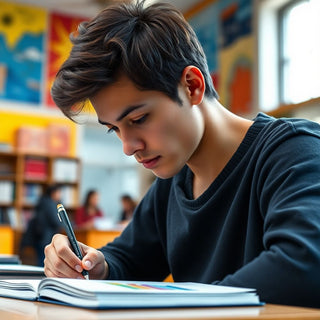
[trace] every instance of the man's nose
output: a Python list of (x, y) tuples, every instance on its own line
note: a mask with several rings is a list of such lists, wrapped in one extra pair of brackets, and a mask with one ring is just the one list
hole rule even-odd
[(135, 135), (131, 132), (122, 132), (121, 136), (121, 140), (123, 145), (123, 152), (128, 156), (134, 155), (136, 152), (141, 150), (144, 148), (144, 144), (142, 139), (136, 135)]

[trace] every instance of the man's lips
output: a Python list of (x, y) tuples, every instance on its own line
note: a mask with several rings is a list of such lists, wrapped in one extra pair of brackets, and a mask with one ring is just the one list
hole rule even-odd
[(157, 156), (157, 157), (149, 159), (143, 160), (138, 161), (145, 167), (145, 168), (150, 169), (154, 167), (158, 162), (160, 158), (160, 156)]

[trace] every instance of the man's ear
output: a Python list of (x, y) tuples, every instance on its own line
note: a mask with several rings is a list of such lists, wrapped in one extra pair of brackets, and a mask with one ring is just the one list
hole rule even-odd
[(181, 79), (181, 83), (185, 89), (188, 97), (192, 105), (197, 105), (201, 103), (202, 102), (205, 91), (205, 81), (202, 73), (197, 67), (193, 66), (187, 66), (183, 71)]

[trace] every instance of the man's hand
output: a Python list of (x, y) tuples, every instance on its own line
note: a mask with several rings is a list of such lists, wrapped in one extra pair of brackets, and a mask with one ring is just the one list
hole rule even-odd
[(83, 260), (81, 261), (72, 250), (68, 239), (65, 235), (58, 234), (54, 235), (50, 244), (45, 247), (44, 273), (48, 277), (80, 278), (84, 278), (81, 273), (83, 269), (88, 270), (90, 279), (106, 279), (109, 273), (108, 266), (102, 253), (95, 249), (78, 242), (81, 251), (83, 255)]

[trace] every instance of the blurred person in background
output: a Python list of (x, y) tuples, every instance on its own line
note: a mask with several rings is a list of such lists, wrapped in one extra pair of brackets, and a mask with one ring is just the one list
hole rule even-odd
[(22, 250), (26, 247), (33, 247), (36, 253), (37, 265), (42, 267), (44, 264), (44, 249), (46, 245), (50, 243), (52, 238), (54, 234), (61, 232), (61, 227), (60, 222), (57, 215), (57, 205), (60, 201), (61, 195), (61, 186), (55, 184), (48, 186), (43, 194), (39, 199), (34, 212), (34, 217), (30, 221), (24, 234), (23, 234), (20, 246), (20, 250)]
[(120, 223), (122, 224), (126, 224), (132, 219), (133, 213), (137, 205), (134, 199), (128, 194), (125, 194), (121, 196), (121, 204), (122, 206), (121, 219)]
[(77, 209), (75, 217), (75, 224), (78, 228), (85, 229), (92, 229), (94, 228), (95, 218), (99, 217), (103, 217), (103, 213), (99, 207), (98, 205), (99, 201), (99, 193), (95, 190), (89, 190), (86, 195), (84, 203), (81, 207)]

